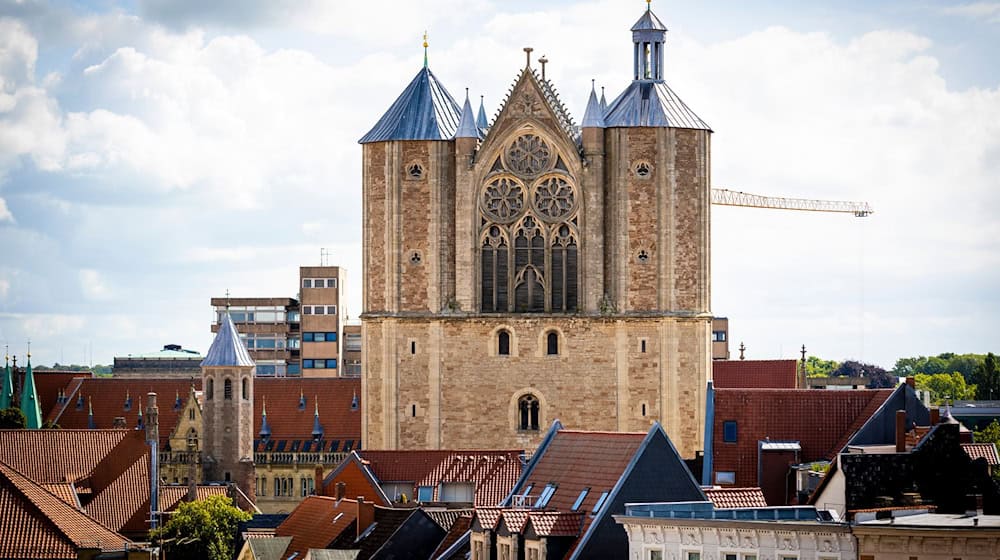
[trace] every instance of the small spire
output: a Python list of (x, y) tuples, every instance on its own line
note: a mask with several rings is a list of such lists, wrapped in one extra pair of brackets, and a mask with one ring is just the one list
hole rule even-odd
[(546, 80), (546, 65), (548, 62), (547, 56), (543, 55), (538, 61), (541, 67), (541, 76), (543, 81)]
[(595, 81), (592, 79), (592, 89), (582, 123), (582, 128), (605, 128), (604, 114), (600, 106), (596, 93)]
[(606, 114), (608, 106), (607, 101), (605, 95), (605, 90), (604, 86), (602, 86), (601, 91), (602, 91), (600, 101), (601, 108), (603, 113)]
[(470, 102), (468, 88), (466, 88), (466, 98), (463, 107), (458, 128), (454, 138), (479, 138), (479, 132)]
[(357, 392), (358, 391), (354, 390), (352, 398), (351, 407), (352, 410), (357, 410), (359, 407), (359, 401), (358, 397)]
[(481, 131), (485, 131), (489, 126), (484, 104), (484, 96), (481, 95), (481, 101), (480, 106), (477, 117), (477, 126)]
[(318, 417), (319, 416), (318, 405), (318, 395), (314, 395), (314, 416)]
[(93, 413), (92, 402), (92, 397), (88, 397), (88, 429), (96, 429), (96, 425)]
[(314, 424), (313, 429), (311, 434), (314, 440), (318, 441), (318, 440), (322, 439), (324, 432), (323, 428), (320, 422), (318, 407), (318, 396), (314, 396), (315, 401)]
[(261, 429), (259, 433), (260, 439), (266, 440), (270, 437), (271, 433), (271, 429), (267, 419), (266, 404), (266, 394), (263, 399), (262, 416)]
[(428, 39), (428, 35), (426, 29), (423, 35), (424, 61), (424, 68), (428, 68), (428, 46), (429, 48)]

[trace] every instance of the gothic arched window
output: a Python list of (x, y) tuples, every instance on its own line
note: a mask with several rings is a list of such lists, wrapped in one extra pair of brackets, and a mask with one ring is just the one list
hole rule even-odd
[(497, 345), (498, 343), (497, 351), (498, 355), (510, 355), (510, 334), (507, 330), (502, 330), (498, 332)]
[(567, 313), (576, 311), (579, 280), (577, 225), (578, 193), (562, 157), (542, 138), (534, 134), (523, 134), (513, 140), (497, 160), (485, 182), (480, 199), (480, 309), (487, 313)]
[(558, 333), (554, 332), (548, 332), (546, 339), (546, 355), (559, 355), (559, 337)]
[(521, 397), (518, 402), (519, 418), (519, 430), (539, 430), (539, 415), (540, 405), (538, 399), (530, 394)]

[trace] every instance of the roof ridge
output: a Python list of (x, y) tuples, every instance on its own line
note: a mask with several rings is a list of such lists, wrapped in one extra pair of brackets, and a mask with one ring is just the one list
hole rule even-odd
[[(82, 511), (67, 503), (44, 487), (19, 472), (13, 467), (4, 462), (0, 461), (0, 475), (8, 479), (15, 490), (34, 507), (66, 538), (75, 545), (80, 545), (87, 541), (78, 541), (71, 536), (68, 531), (50, 515), (46, 511), (43, 507), (28, 495), (24, 490), (11, 476), (21, 479), (30, 486), (42, 491), (53, 500), (53, 504), (48, 504), (49, 507), (58, 508), (64, 508), (76, 515), (81, 517), (120, 538), (127, 543), (131, 541), (119, 533)], [(98, 538), (93, 542), (100, 542)]]

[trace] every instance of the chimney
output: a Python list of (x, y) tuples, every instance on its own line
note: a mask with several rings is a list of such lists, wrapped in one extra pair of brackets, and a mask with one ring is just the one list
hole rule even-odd
[(906, 410), (897, 410), (896, 415), (896, 452), (899, 453), (905, 452), (906, 448)]
[(915, 390), (915, 378), (911, 376), (907, 377), (906, 378), (906, 384), (910, 386), (910, 388)]
[(158, 410), (155, 392), (148, 392), (147, 397), (147, 403), (145, 425), (146, 442), (150, 449), (150, 510), (151, 528), (157, 528), (159, 519), (159, 483), (160, 479), (159, 468), (159, 452), (158, 445), (159, 441)]
[(374, 503), (366, 503), (363, 496), (357, 496), (357, 519), (356, 526), (358, 539), (364, 533), (366, 529), (374, 523)]
[(337, 500), (341, 500), (345, 498), (346, 492), (346, 483), (342, 482), (337, 482), (335, 488), (335, 497)]
[(930, 409), (930, 426), (936, 426), (940, 421), (940, 411), (939, 407), (935, 406)]
[(314, 488), (313, 493), (316, 495), (323, 495), (323, 467), (320, 465), (316, 465), (314, 471)]

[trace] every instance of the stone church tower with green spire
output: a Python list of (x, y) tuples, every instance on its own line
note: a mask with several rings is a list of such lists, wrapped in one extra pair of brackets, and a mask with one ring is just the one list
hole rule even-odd
[(557, 418), (570, 429), (645, 432), (654, 421), (660, 422), (686, 458), (703, 448), (706, 388), (711, 366), (709, 254), (710, 210), (710, 128), (665, 84), (665, 26), (648, 8), (632, 28), (633, 81), (606, 107), (593, 90), (580, 127), (575, 124), (549, 81), (530, 68), (530, 57), (491, 125), (476, 117), (467, 96), (461, 108), (426, 64), (370, 132), (363, 137), (364, 339), (364, 444), (369, 449), (401, 449), (535, 447), (549, 424)]

